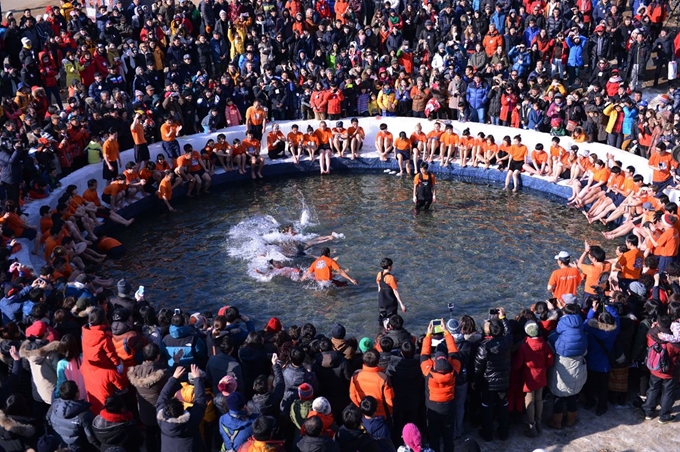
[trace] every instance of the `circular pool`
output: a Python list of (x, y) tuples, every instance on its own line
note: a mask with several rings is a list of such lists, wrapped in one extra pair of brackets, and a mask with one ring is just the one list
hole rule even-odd
[[(377, 301), (375, 277), (381, 257), (392, 257), (404, 301), (410, 309), (404, 318), (412, 328), (425, 328), (429, 319), (448, 315), (447, 302), (455, 302), (457, 315), (469, 314), (481, 319), (491, 307), (503, 305), (513, 313), (533, 302), (547, 298), (546, 284), (554, 265), (553, 255), (563, 249), (580, 254), (584, 238), (597, 242), (600, 234), (577, 212), (542, 195), (526, 193), (512, 194), (493, 187), (450, 181), (439, 181), (437, 203), (432, 212), (415, 215), (411, 201), (412, 179), (380, 174), (349, 174), (266, 180), (259, 184), (244, 183), (217, 188), (212, 195), (196, 200), (178, 200), (179, 214), (166, 216), (160, 221), (156, 216), (139, 219), (136, 227), (125, 232), (124, 242), (129, 251), (124, 259), (106, 264), (115, 278), (124, 276), (145, 287), (149, 297), (157, 306), (180, 307), (190, 311), (215, 310), (227, 303), (234, 304), (263, 324), (272, 315), (287, 323), (311, 321), (323, 332), (338, 321), (357, 334), (372, 334), (377, 328)], [(241, 236), (228, 236), (239, 223), (265, 218), (273, 224), (298, 224), (305, 206), (309, 214), (304, 233), (326, 235), (334, 231), (346, 237), (329, 243), (331, 253), (360, 285), (320, 290), (315, 284), (277, 277), (266, 283), (251, 276), (248, 262), (239, 251)], [(319, 251), (318, 245), (304, 257), (292, 259), (287, 265), (306, 268)]]

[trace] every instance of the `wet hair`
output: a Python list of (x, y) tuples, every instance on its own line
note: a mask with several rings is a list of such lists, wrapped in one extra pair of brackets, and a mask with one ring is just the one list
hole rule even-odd
[(71, 380), (67, 380), (60, 385), (58, 390), (60, 398), (68, 401), (75, 400), (78, 393), (79, 389), (76, 383)]
[(155, 361), (160, 355), (161, 351), (159, 346), (154, 343), (149, 343), (142, 349), (143, 359), (145, 361)]
[(382, 269), (386, 269), (393, 265), (393, 263), (392, 259), (388, 258), (383, 258), (380, 265)]
[(374, 397), (370, 396), (366, 396), (360, 401), (359, 407), (361, 411), (364, 416), (372, 417), (377, 410), (378, 406), (377, 401)]
[(270, 416), (259, 416), (254, 422), (252, 426), (252, 435), (255, 440), (260, 441), (266, 441), (270, 439), (273, 435), (274, 431), (276, 427), (276, 422), (274, 417)]
[(467, 315), (463, 315), (460, 320), (460, 332), (463, 334), (473, 334), (476, 330), (476, 325), (475, 321), (471, 316)]
[(366, 367), (373, 368), (377, 367), (379, 363), (380, 358), (378, 353), (375, 349), (371, 349), (366, 351), (363, 355), (362, 359), (363, 363)]
[(323, 423), (319, 416), (312, 416), (307, 419), (304, 423), (304, 428), (307, 436), (315, 438), (320, 437), (323, 432)]
[(330, 248), (326, 247), (323, 247), (321, 251), (321, 256), (329, 257), (330, 255)]
[(342, 418), (343, 424), (347, 429), (352, 430), (356, 430), (360, 428), (362, 424), (362, 420), (363, 416), (361, 410), (352, 404), (350, 404), (343, 410), (342, 414)]

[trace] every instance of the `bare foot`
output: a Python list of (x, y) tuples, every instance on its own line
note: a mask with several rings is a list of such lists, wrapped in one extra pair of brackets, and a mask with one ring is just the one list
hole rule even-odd
[(256, 173), (251, 173), (251, 176), (254, 181), (256, 178), (257, 178), (255, 174)]
[(259, 178), (263, 178), (263, 176), (261, 172), (258, 172), (258, 176)]

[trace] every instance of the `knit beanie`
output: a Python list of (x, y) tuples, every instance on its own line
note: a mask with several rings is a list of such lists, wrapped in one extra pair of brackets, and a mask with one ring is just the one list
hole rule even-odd
[(422, 437), (420, 432), (416, 425), (412, 423), (408, 423), (403, 427), (402, 434), (402, 439), (404, 440), (404, 444), (409, 447), (412, 451), (417, 452), (421, 452), (422, 444)]
[(322, 414), (329, 415), (331, 412), (331, 406), (328, 400), (324, 397), (318, 397), (313, 401), (312, 405), (312, 409), (317, 412)]
[(302, 383), (298, 388), (298, 395), (300, 400), (310, 400), (314, 397), (314, 393), (313, 388), (310, 384), (306, 383)]
[(226, 397), (227, 397), (236, 390), (237, 386), (237, 382), (235, 378), (231, 375), (227, 375), (220, 380), (218, 384), (218, 390)]

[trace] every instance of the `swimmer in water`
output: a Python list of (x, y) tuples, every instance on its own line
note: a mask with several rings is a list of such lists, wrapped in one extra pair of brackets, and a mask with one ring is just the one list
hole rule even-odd
[(353, 284), (358, 285), (357, 281), (349, 276), (337, 263), (334, 259), (330, 258), (330, 249), (326, 247), (321, 250), (321, 256), (314, 261), (303, 275), (301, 279), (302, 281), (313, 278), (319, 282), (329, 282), (339, 287), (347, 285), (347, 283), (333, 279), (333, 273), (334, 271)]
[(286, 249), (285, 242), (282, 247), (282, 253), (288, 257), (297, 257), (306, 255), (305, 251), (314, 246), (322, 244), (326, 242), (334, 240), (336, 237), (335, 232), (331, 235), (315, 237), (305, 241), (295, 238), (298, 234), (292, 225), (288, 225), (281, 229), (281, 233), (290, 236), (297, 250), (294, 252), (290, 249)]
[(268, 261), (268, 268), (265, 270), (255, 269), (256, 273), (266, 276), (274, 275), (272, 276), (280, 276), (288, 278), (292, 280), (300, 280), (302, 276), (302, 270), (294, 267), (287, 267), (282, 262), (275, 261), (273, 259)]

